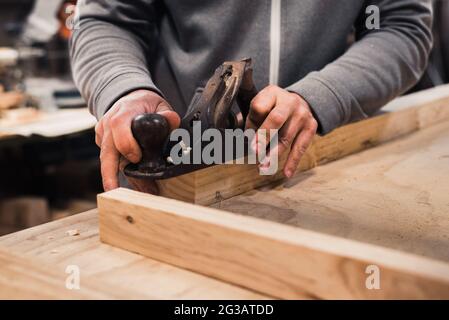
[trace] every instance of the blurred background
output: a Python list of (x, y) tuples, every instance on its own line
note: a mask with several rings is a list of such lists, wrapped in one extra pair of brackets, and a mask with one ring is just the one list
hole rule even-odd
[[(0, 0), (0, 235), (26, 228), (94, 208), (96, 194), (102, 191), (98, 157), (99, 151), (94, 142), (94, 131), (95, 119), (90, 115), (71, 78), (67, 45), (73, 20), (76, 0)], [(435, 44), (427, 70), (419, 84), (413, 88), (412, 92), (449, 82), (449, 0), (435, 0), (433, 4), (435, 13), (434, 28)]]
[(94, 208), (96, 194), (102, 191), (98, 159), (99, 151), (94, 142), (94, 130), (95, 120), (89, 113), (71, 79), (68, 51), (67, 47), (70, 34), (70, 23), (69, 19), (73, 19), (75, 1), (53, 0), (0, 0), (0, 235), (9, 233)]

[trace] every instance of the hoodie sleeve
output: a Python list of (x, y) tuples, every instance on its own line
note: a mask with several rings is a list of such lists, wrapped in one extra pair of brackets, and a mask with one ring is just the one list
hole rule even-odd
[(70, 53), (74, 80), (88, 104), (90, 111), (99, 119), (119, 98), (137, 89), (147, 89), (152, 90), (162, 95), (152, 80), (148, 67), (147, 55), (156, 41), (156, 26), (154, 0), (85, 0), (78, 2), (77, 10), (79, 18), (70, 41)]
[[(432, 45), (432, 9), (430, 0), (366, 0), (360, 16), (359, 23), (356, 27), (357, 42), (349, 48), (345, 54), (319, 71), (310, 73), (304, 78), (287, 89), (300, 95), (309, 103), (319, 124), (319, 134), (325, 134), (346, 123), (362, 119), (372, 115), (388, 102), (413, 86), (418, 81), (425, 70)], [(365, 13), (365, 8), (372, 5), (378, 6), (380, 15), (380, 29), (367, 30), (365, 22), (369, 14)]]

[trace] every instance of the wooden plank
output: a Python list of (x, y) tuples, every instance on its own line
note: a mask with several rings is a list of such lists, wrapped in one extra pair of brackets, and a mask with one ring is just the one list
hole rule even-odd
[[(400, 98), (385, 107), (385, 112), (371, 118), (342, 127), (323, 137), (317, 136), (298, 167), (299, 173), (329, 162), (411, 133), (449, 118), (449, 84)], [(158, 181), (161, 195), (166, 197), (203, 205), (209, 205), (284, 178), (281, 171), (272, 176), (260, 176), (256, 165), (219, 165), (171, 179)], [(283, 161), (279, 162), (281, 169)]]
[[(101, 241), (106, 243), (162, 261), (281, 298), (296, 298), (306, 296), (312, 298), (449, 298), (449, 264), (380, 247), (321, 234), (297, 228), (239, 215), (124, 189), (118, 189), (98, 196)], [(381, 290), (369, 290), (366, 286), (367, 275), (365, 271), (369, 265), (376, 265), (380, 270)]]
[[(0, 246), (11, 252), (32, 260), (39, 265), (43, 265), (65, 275), (65, 270), (68, 265), (76, 265), (80, 267), (82, 279), (86, 277), (100, 280), (106, 285), (128, 292), (140, 299), (149, 299), (154, 297), (160, 299), (266, 299), (267, 297), (249, 290), (166, 264), (101, 243), (99, 239), (98, 220), (97, 210), (93, 210), (15, 233), (0, 237)], [(69, 236), (67, 232), (75, 229), (79, 231), (79, 236)]]
[(27, 108), (23, 109), (12, 110), (8, 111), (3, 118), (0, 119), (0, 138), (8, 138), (14, 136), (24, 136), (26, 137), (34, 135), (42, 136), (50, 138), (75, 133), (94, 128), (96, 120), (89, 112), (87, 108), (58, 110), (53, 112), (46, 112)]
[(269, 186), (237, 196), (214, 205), (222, 210), (260, 218), (309, 230), (417, 254), (449, 263), (449, 125), (449, 120), (397, 140), (299, 174), (291, 180)]
[(118, 290), (112, 286), (105, 285), (96, 279), (81, 277), (80, 289), (68, 289), (66, 286), (66, 279), (69, 275), (62, 272), (58, 272), (53, 269), (46, 266), (10, 253), (5, 250), (0, 248), (0, 299), (131, 299), (137, 297), (122, 288)]

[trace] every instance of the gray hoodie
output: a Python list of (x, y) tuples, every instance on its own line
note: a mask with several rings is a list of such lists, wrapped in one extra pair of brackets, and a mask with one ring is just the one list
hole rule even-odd
[[(252, 57), (256, 85), (260, 89), (271, 83), (300, 94), (309, 104), (319, 123), (319, 133), (324, 134), (343, 124), (370, 116), (386, 103), (409, 88), (418, 81), (425, 68), (432, 42), (431, 31), (431, 0), (132, 0), (79, 0), (80, 20), (71, 40), (72, 67), (75, 80), (92, 113), (99, 119), (120, 97), (134, 90), (146, 88), (161, 93), (181, 116), (198, 88), (203, 86), (216, 67), (224, 61)], [(380, 15), (380, 29), (367, 28), (376, 24), (372, 14), (378, 7)]]

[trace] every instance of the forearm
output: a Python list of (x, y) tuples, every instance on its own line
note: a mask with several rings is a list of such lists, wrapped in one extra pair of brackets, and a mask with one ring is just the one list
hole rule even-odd
[(98, 119), (121, 97), (132, 91), (139, 89), (149, 89), (159, 93), (151, 78), (146, 57), (147, 48), (139, 34), (133, 31), (133, 27), (126, 23), (126, 19), (120, 18), (118, 13), (124, 14), (121, 3), (123, 1), (108, 1), (109, 9), (104, 12), (96, 8), (95, 4), (88, 2), (81, 10), (82, 14), (79, 29), (75, 30), (70, 42), (70, 50), (74, 80), (88, 104), (90, 110)]
[(320, 124), (320, 133), (325, 134), (339, 126), (352, 121), (364, 118), (371, 115), (393, 98), (407, 90), (418, 81), (425, 69), (432, 42), (431, 37), (431, 22), (430, 1), (380, 0), (371, 2), (380, 6), (381, 25), (379, 30), (361, 32), (361, 38), (341, 57), (318, 72), (312, 73), (287, 89), (298, 93), (310, 104)]

